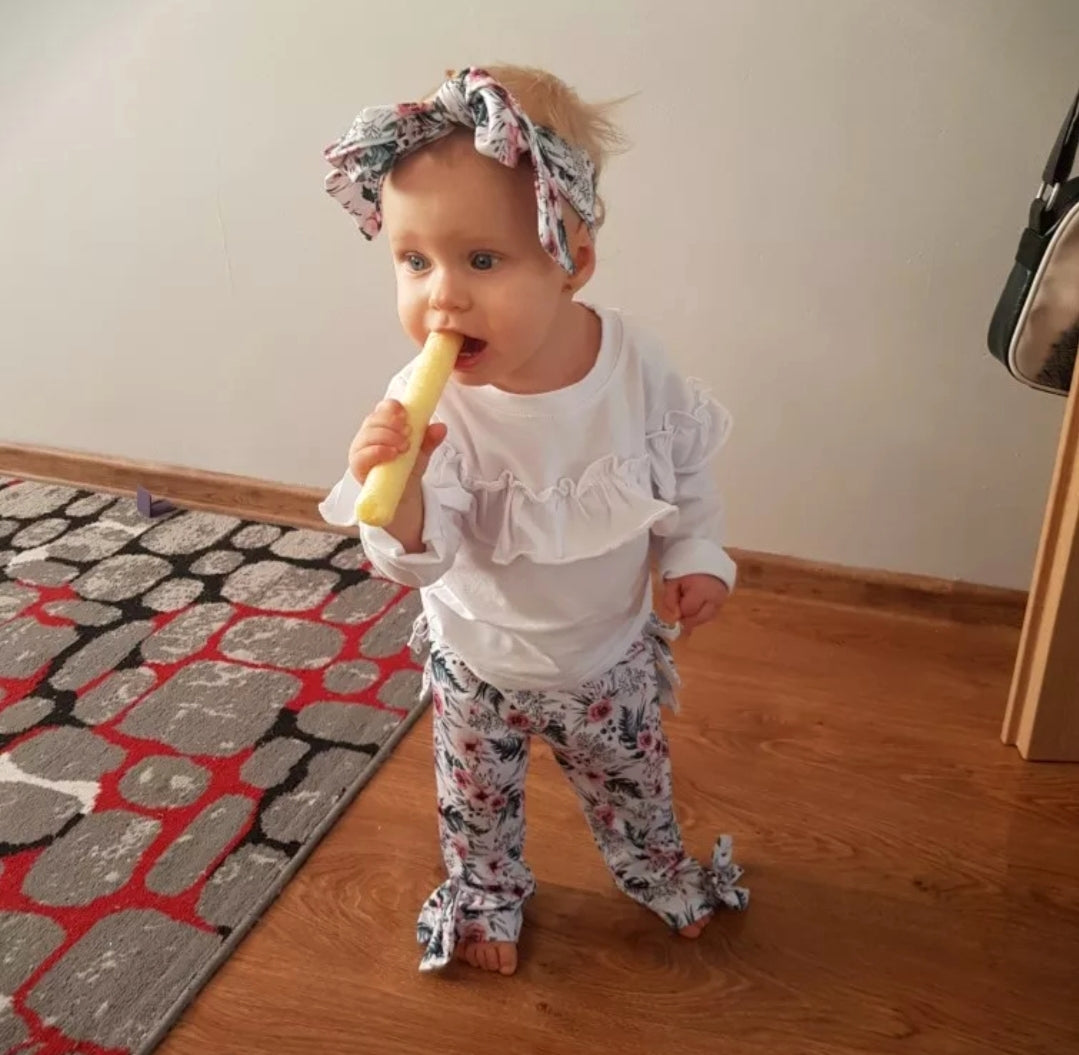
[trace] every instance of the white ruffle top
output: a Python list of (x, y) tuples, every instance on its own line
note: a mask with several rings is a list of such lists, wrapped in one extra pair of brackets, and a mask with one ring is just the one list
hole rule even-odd
[[(602, 322), (601, 346), (593, 368), (579, 383), (551, 392), (519, 396), (491, 387), (446, 386), (435, 419), (448, 425), (448, 437), (434, 453), (423, 479), (425, 552), (409, 555), (385, 530), (361, 526), (361, 541), (376, 573), (420, 590), (431, 637), (454, 650), (481, 679), (500, 689), (570, 690), (613, 667), (643, 628), (652, 609), (650, 553), (654, 554), (664, 579), (697, 572), (715, 575), (733, 588), (736, 566), (723, 547), (722, 512), (711, 461), (729, 434), (730, 416), (698, 383), (679, 376), (656, 341), (611, 309), (594, 309)], [(348, 471), (319, 507), (328, 523), (353, 526), (360, 485)], [(400, 399), (412, 367), (410, 363), (388, 385), (388, 396)]]

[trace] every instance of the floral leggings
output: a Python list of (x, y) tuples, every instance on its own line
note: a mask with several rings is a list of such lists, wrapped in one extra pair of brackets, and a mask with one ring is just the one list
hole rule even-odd
[[(535, 891), (535, 879), (523, 860), (525, 780), (531, 735), (544, 739), (578, 795), (594, 838), (620, 889), (679, 930), (724, 906), (741, 911), (748, 903), (748, 891), (736, 885), (742, 870), (731, 861), (731, 840), (725, 835), (719, 839), (709, 868), (687, 856), (673, 808), (670, 758), (660, 716), (661, 703), (674, 704), (675, 673), (668, 643), (670, 629), (653, 619), (614, 669), (571, 692), (500, 691), (480, 680), (454, 653), (441, 644), (432, 644), (425, 669), (425, 691), (433, 700), (438, 800), (443, 856), (449, 879), (424, 904), (417, 928), (418, 941), (425, 947), (420, 970), (440, 969), (451, 960), (457, 941), (518, 941), (524, 903)], [(414, 643), (426, 636), (426, 623), (420, 619)]]

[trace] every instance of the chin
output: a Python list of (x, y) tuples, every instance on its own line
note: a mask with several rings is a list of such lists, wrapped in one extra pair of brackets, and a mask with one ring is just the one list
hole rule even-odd
[(474, 371), (464, 371), (455, 369), (452, 375), (454, 382), (463, 387), (478, 387), (491, 384), (491, 380), (480, 372)]

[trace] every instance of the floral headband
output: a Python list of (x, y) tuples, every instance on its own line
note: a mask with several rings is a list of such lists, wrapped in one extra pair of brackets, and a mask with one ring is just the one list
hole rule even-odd
[(449, 134), (459, 125), (475, 129), (475, 150), (511, 168), (526, 154), (532, 165), (538, 211), (538, 235), (544, 250), (572, 275), (575, 269), (562, 216), (561, 195), (565, 196), (593, 234), (596, 226), (596, 172), (587, 152), (566, 142), (550, 129), (534, 124), (507, 89), (484, 70), (469, 68), (444, 83), (431, 101), (365, 108), (344, 136), (324, 150), (324, 157), (335, 169), (325, 179), (325, 189), (354, 217), (363, 235), (372, 240), (381, 228), (381, 186), (387, 174), (401, 158)]

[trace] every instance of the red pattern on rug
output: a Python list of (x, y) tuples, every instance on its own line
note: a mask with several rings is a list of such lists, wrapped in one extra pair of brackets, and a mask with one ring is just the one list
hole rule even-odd
[[(173, 663), (140, 659), (136, 666), (154, 679), (135, 698), (106, 721), (90, 726), (73, 718), (74, 706), (65, 709), (62, 727), (89, 730), (97, 740), (122, 753), (122, 763), (99, 776), (92, 811), (81, 811), (58, 832), (26, 849), (0, 844), (0, 919), (17, 922), (44, 917), (62, 930), (63, 941), (37, 964), (8, 997), (7, 1017), (16, 1043), (8, 1051), (31, 1051), (36, 1055), (123, 1055), (147, 1049), (141, 1046), (102, 1047), (85, 1036), (70, 1036), (62, 1027), (46, 1021), (33, 997), (43, 982), (102, 921), (126, 910), (152, 911), (213, 938), (217, 945), (235, 929), (206, 920), (199, 907), (208, 885), (238, 847), (254, 838), (287, 859), (308, 851), (317, 839), (283, 843), (267, 837), (260, 830), (265, 806), (286, 794), (322, 751), (333, 749), (372, 754), (380, 744), (307, 737), (307, 753), (292, 767), (287, 780), (265, 789), (244, 780), (245, 767), (269, 737), (296, 738), (271, 731), (230, 754), (191, 754), (180, 751), (166, 741), (131, 735), (122, 726), (139, 704), (195, 664), (212, 663), (289, 675), (299, 684), (279, 712), (297, 716), (313, 705), (344, 704), (362, 709), (365, 730), (374, 718), (372, 710), (385, 714), (387, 737), (417, 710), (415, 694), (399, 702), (384, 699), (394, 676), (412, 672), (404, 682), (413, 688), (419, 679), (402, 634), (397, 648), (375, 658), (364, 655), (363, 639), (398, 605), (414, 603), (407, 590), (386, 589), (377, 610), (358, 622), (342, 621), (339, 599), (343, 590), (369, 581), (368, 571), (360, 565), (351, 571), (336, 565), (334, 584), (315, 607), (288, 612), (228, 600), (229, 616), (200, 647)], [(27, 892), (29, 875), (58, 839), (71, 838), (87, 816), (113, 813), (117, 817), (135, 815), (152, 821), (159, 827), (122, 886), (85, 904), (46, 904)], [(147, 886), (147, 876), (213, 803), (227, 799), (232, 802), (245, 798), (251, 802), (251, 815), (213, 855), (197, 880), (173, 895), (163, 894)], [(278, 655), (273, 663), (237, 657), (237, 650), (224, 651), (221, 644), (239, 627), (256, 625), (265, 635), (276, 625), (294, 635), (299, 627), (331, 628), (341, 647), (314, 667), (284, 665)], [(132, 801), (122, 790), (123, 781), (142, 764), (172, 757), (207, 774), (207, 784), (191, 803), (148, 807)], [(103, 632), (51, 611), (59, 603), (85, 601), (73, 584), (41, 585), (23, 581), (9, 551), (6, 571), (0, 568), (0, 585), (7, 581), (38, 595), (6, 623), (79, 631), (78, 649)], [(73, 651), (70, 647), (26, 677), (5, 677), (0, 669), (0, 714), (43, 690)], [(327, 671), (340, 663), (364, 660), (377, 668), (365, 689), (336, 693), (327, 684)], [(57, 726), (51, 713), (25, 731), (0, 739), (0, 762)], [(173, 611), (138, 615), (152, 627), (132, 652), (208, 600), (202, 597)], [(103, 686), (116, 672), (115, 664), (76, 689), (75, 703)], [(341, 539), (330, 555), (300, 562), (304, 568), (331, 569), (330, 556), (356, 546), (355, 540)], [(243, 554), (246, 563), (266, 556), (234, 549), (218, 538), (211, 549)], [(215, 969), (217, 962), (200, 967), (205, 977), (188, 982), (187, 996)], [(156, 1009), (164, 1016), (182, 994), (169, 991), (166, 1006)], [(230, 538), (252, 525), (237, 521)], [(104, 1001), (98, 1016), (108, 1018), (113, 1009)], [(135, 1039), (139, 1029), (130, 1023), (124, 1034)], [(327, 609), (337, 602), (337, 619), (328, 618)], [(61, 793), (65, 782), (53, 780), (50, 786)], [(130, 652), (123, 660), (133, 670)], [(0, 619), (0, 641), (6, 622)], [(396, 622), (407, 628), (399, 613)], [(226, 575), (206, 576), (221, 581)], [(108, 952), (100, 963), (107, 967)], [(48, 1018), (56, 1020), (50, 1005)]]

